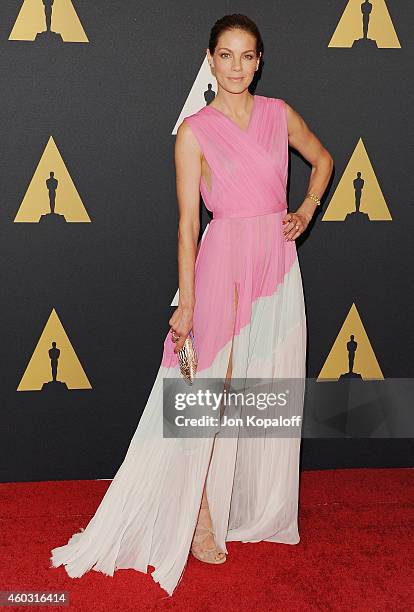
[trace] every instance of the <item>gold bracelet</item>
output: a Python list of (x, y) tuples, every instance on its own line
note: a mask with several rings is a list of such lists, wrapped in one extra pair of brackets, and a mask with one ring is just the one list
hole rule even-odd
[(310, 192), (308, 192), (306, 196), (307, 197), (309, 197), (316, 202), (316, 204), (320, 206), (321, 204), (321, 202), (319, 198), (314, 194)]

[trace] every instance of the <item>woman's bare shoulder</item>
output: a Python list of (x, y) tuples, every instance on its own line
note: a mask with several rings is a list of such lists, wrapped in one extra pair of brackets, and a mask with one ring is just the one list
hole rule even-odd
[(304, 128), (306, 124), (305, 124), (304, 120), (301, 116), (285, 99), (279, 98), (278, 100), (283, 104), (286, 114), (288, 130), (289, 134), (290, 134), (296, 131)]
[(178, 127), (176, 137), (175, 146), (176, 152), (181, 153), (185, 155), (191, 155), (196, 154), (200, 156), (202, 155), (202, 151), (198, 141), (192, 128), (189, 121), (185, 118)]

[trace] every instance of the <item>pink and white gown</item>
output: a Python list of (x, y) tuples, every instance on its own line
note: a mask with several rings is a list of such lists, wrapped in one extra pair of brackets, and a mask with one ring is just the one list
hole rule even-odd
[[(124, 459), (90, 522), (63, 545), (52, 550), (51, 567), (64, 565), (69, 577), (79, 577), (91, 569), (112, 576), (117, 568), (131, 568), (147, 574), (148, 565), (154, 566), (151, 576), (170, 596), (182, 578), (189, 554), (205, 481), (207, 497), (217, 546), (227, 553), (226, 541), (296, 543), (300, 541), (297, 523), (298, 505), (300, 437), (163, 438), (163, 378), (180, 378), (178, 360), (168, 328), (161, 364), (145, 407)], [(244, 130), (219, 110), (206, 106), (185, 119), (199, 143), (212, 173), (211, 193), (202, 177), (199, 186), (204, 203), (214, 216), (204, 232), (195, 263), (195, 301), (193, 328), (199, 361), (197, 376), (225, 378), (232, 346), (232, 377), (305, 378), (306, 340), (306, 322), (302, 282), (295, 241), (286, 241), (282, 233), (282, 219), (287, 212), (286, 190), (288, 165), (288, 139), (286, 106), (282, 99), (255, 95), (248, 129)], [(301, 415), (303, 398), (299, 395), (297, 411)], [(238, 306), (235, 310), (235, 289), (238, 293)]]

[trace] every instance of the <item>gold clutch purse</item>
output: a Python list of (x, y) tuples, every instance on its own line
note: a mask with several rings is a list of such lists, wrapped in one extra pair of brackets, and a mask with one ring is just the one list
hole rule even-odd
[(184, 379), (191, 385), (195, 376), (197, 370), (198, 360), (195, 345), (194, 336), (192, 331), (190, 331), (186, 339), (182, 348), (177, 352), (179, 363), (180, 371)]

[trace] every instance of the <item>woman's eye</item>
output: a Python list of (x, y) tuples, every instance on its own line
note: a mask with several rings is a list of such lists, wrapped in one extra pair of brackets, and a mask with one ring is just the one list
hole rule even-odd
[[(222, 53), (221, 52), (220, 57), (223, 58), (230, 55), (229, 53)], [(254, 56), (250, 54), (246, 55), (245, 57), (250, 60), (254, 58)]]

